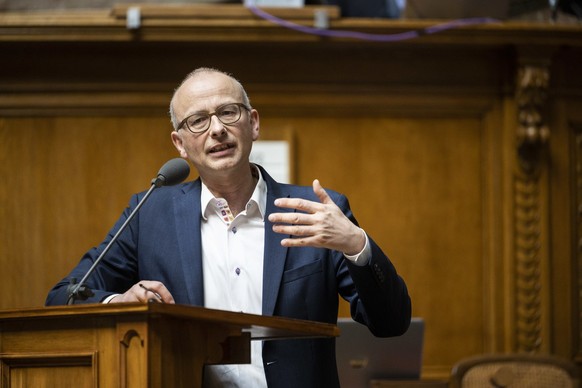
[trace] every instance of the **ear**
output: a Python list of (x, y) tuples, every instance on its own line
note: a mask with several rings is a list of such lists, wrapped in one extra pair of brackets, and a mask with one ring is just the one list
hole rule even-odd
[(252, 134), (253, 141), (256, 141), (259, 137), (260, 122), (258, 110), (252, 109), (250, 113), (250, 119)]
[(172, 131), (171, 134), (171, 138), (173, 143), (175, 147), (178, 151), (180, 156), (183, 158), (187, 159), (187, 154), (184, 148), (183, 143), (182, 137), (180, 133), (176, 131)]

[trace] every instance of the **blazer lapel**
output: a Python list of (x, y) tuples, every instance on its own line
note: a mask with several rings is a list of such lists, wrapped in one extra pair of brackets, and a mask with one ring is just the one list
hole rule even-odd
[(267, 184), (267, 202), (265, 218), (265, 234), (263, 278), (263, 315), (273, 315), (277, 299), (283, 272), (285, 267), (285, 262), (288, 248), (281, 246), (281, 240), (288, 236), (273, 232), (272, 228), (273, 224), (268, 219), (268, 215), (274, 212), (287, 212), (293, 210), (279, 208), (275, 207), (274, 200), (277, 198), (289, 197), (290, 193), (284, 190), (282, 185), (275, 182), (261, 167), (261, 173)]
[(200, 180), (196, 180), (184, 186), (175, 199), (174, 204), (174, 213), (176, 221), (175, 226), (178, 239), (178, 248), (183, 270), (184, 282), (186, 286), (189, 303), (193, 305), (204, 306), (202, 259), (201, 254), (201, 242), (200, 225), (201, 221), (200, 200), (200, 195), (201, 189)]

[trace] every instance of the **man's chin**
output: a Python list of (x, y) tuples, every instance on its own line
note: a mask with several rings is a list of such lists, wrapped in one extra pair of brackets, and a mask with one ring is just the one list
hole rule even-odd
[(238, 167), (240, 162), (238, 160), (231, 158), (223, 158), (221, 159), (215, 160), (211, 162), (208, 166), (210, 170), (213, 170), (219, 172), (224, 172), (235, 169)]

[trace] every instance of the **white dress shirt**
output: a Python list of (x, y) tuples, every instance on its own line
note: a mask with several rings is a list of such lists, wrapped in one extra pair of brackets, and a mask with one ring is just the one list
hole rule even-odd
[[(255, 314), (262, 314), (262, 305), (264, 230), (264, 218), (266, 209), (267, 187), (257, 168), (253, 166), (258, 175), (258, 181), (254, 191), (244, 210), (234, 218), (225, 199), (214, 197), (206, 186), (202, 183), (201, 200), (202, 219), (201, 224), (202, 252), (204, 286), (204, 306), (210, 308)], [(251, 341), (251, 365), (219, 365), (206, 367), (204, 387), (267, 387), (262, 359), (262, 341)]]

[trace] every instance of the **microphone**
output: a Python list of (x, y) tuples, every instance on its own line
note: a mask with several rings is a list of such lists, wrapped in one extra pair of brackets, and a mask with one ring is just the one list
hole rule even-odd
[(170, 160), (163, 165), (160, 169), (157, 177), (152, 180), (152, 185), (155, 185), (156, 189), (162, 186), (172, 186), (180, 183), (187, 178), (190, 172), (190, 168), (188, 163), (184, 159), (180, 158), (176, 158)]
[(156, 178), (152, 179), (150, 188), (143, 197), (98, 257), (84, 276), (79, 283), (76, 283), (76, 278), (72, 278), (67, 289), (68, 296), (67, 305), (72, 305), (77, 300), (85, 300), (95, 294), (84, 284), (89, 277), (94, 271), (97, 266), (133, 218), (155, 189), (164, 186), (171, 186), (180, 183), (187, 178), (190, 172), (189, 164), (184, 159), (176, 158), (168, 161), (161, 167)]

